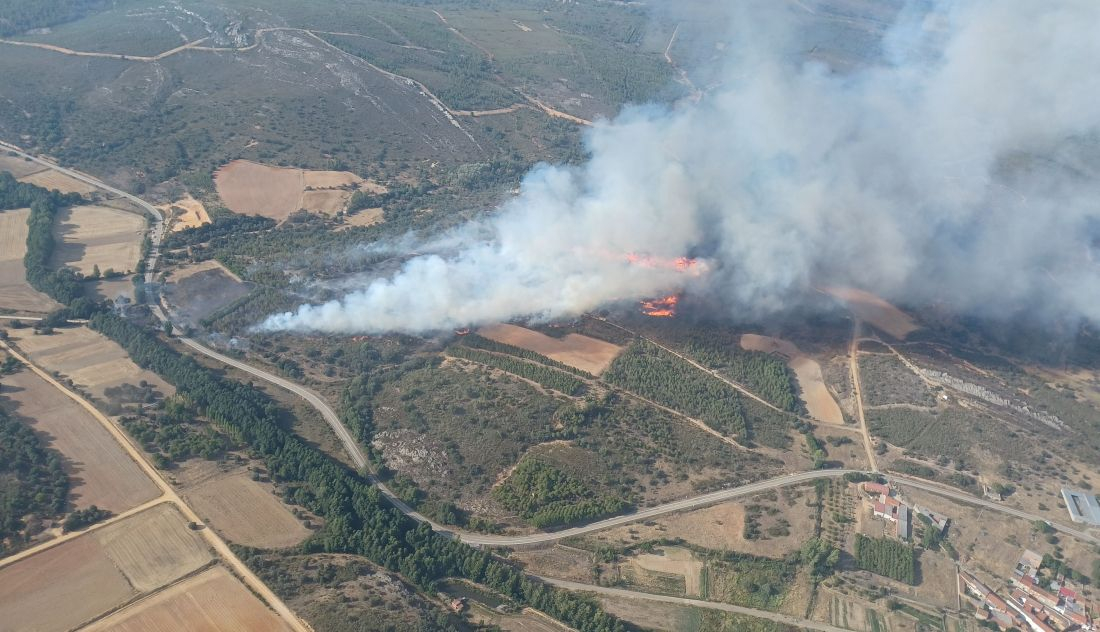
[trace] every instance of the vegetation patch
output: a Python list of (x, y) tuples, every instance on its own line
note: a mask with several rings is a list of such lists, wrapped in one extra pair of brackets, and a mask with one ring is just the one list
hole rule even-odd
[(523, 459), (506, 481), (493, 490), (493, 497), (510, 510), (518, 512), (531, 525), (541, 528), (556, 527), (581, 522), (587, 522), (622, 512), (628, 505), (622, 499), (610, 496), (596, 497), (591, 490), (578, 480), (554, 467), (535, 459)]
[(448, 348), (448, 353), (453, 356), (503, 370), (519, 377), (533, 381), (546, 388), (558, 391), (567, 395), (575, 396), (583, 394), (586, 389), (585, 383), (575, 377), (558, 370), (523, 360), (470, 348), (459, 345)]
[(57, 516), (63, 513), (69, 491), (69, 479), (62, 465), (60, 454), (46, 446), (29, 427), (13, 419), (0, 408), (0, 553), (8, 552), (27, 542), (27, 519), (40, 520)]
[(872, 538), (857, 533), (854, 548), (854, 553), (858, 568), (911, 585), (916, 585), (918, 580), (918, 566), (916, 548), (889, 538)]

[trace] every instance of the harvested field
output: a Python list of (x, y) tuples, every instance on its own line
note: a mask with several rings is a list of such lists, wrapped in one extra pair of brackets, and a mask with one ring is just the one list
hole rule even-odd
[(31, 329), (10, 330), (10, 335), (15, 344), (28, 355), (32, 361), (49, 371), (58, 371), (98, 399), (107, 401), (106, 390), (123, 384), (138, 385), (142, 380), (152, 385), (154, 389), (167, 396), (175, 393), (175, 389), (154, 373), (142, 369), (132, 362), (124, 350), (114, 342), (86, 327), (58, 328), (51, 336), (34, 335)]
[(479, 329), (478, 334), (498, 342), (526, 349), (543, 355), (578, 369), (597, 375), (603, 372), (622, 351), (623, 347), (607, 342), (579, 334), (568, 334), (561, 338), (554, 338), (523, 327), (507, 324), (499, 324)]
[(146, 600), (140, 601), (86, 628), (88, 632), (106, 630), (121, 632), (230, 632), (240, 630), (286, 630), (286, 624), (223, 567), (217, 566), (188, 579)]
[(363, 209), (346, 218), (344, 222), (337, 230), (345, 230), (350, 227), (375, 225), (384, 221), (384, 212), (380, 206), (375, 208)]
[(920, 328), (914, 319), (886, 301), (868, 292), (852, 288), (832, 287), (824, 288), (824, 292), (845, 303), (858, 318), (869, 323), (878, 329), (902, 341), (911, 333)]
[(162, 291), (162, 295), (172, 314), (194, 327), (199, 327), (202, 320), (226, 306), (246, 296), (249, 292), (249, 286), (241, 282), (239, 278), (216, 261), (209, 260), (202, 263), (186, 266), (172, 273)]
[(743, 334), (740, 342), (742, 349), (777, 354), (785, 357), (799, 384), (802, 398), (811, 417), (824, 423), (839, 425), (844, 423), (843, 413), (825, 384), (820, 364), (815, 360), (801, 353), (793, 343), (775, 338), (753, 334)]
[(0, 569), (0, 628), (7, 630), (68, 630), (129, 600), (134, 594), (126, 578), (103, 553), (96, 539), (86, 534)]
[(96, 187), (72, 177), (50, 169), (43, 169), (19, 178), (19, 181), (36, 185), (51, 190), (55, 189), (65, 193), (78, 193), (84, 195), (97, 191)]
[(58, 303), (46, 295), (35, 290), (26, 282), (23, 258), (26, 251), (27, 225), (28, 209), (0, 211), (0, 308), (21, 312), (46, 313), (60, 307)]
[(223, 202), (234, 212), (260, 215), (281, 221), (300, 209), (327, 214), (334, 214), (343, 210), (355, 189), (376, 193), (386, 192), (386, 187), (364, 180), (353, 173), (334, 171), (313, 171), (294, 168), (275, 167), (243, 160), (236, 160), (221, 167), (214, 175), (216, 189)]
[(76, 206), (59, 212), (55, 225), (56, 246), (53, 259), (56, 265), (68, 265), (87, 275), (92, 274), (96, 264), (104, 274), (110, 269), (124, 273), (133, 271), (140, 259), (146, 221), (142, 216), (105, 206)]
[(189, 195), (181, 199), (160, 207), (164, 211), (171, 213), (170, 232), (176, 232), (188, 228), (192, 228), (211, 223), (211, 219), (203, 204)]
[(638, 555), (631, 559), (631, 564), (637, 568), (649, 572), (678, 575), (685, 578), (686, 596), (701, 596), (700, 587), (700, 577), (705, 564), (696, 558), (690, 550), (678, 547), (666, 547), (653, 554), (646, 553)]
[(138, 593), (147, 592), (198, 569), (213, 559), (213, 554), (201, 536), (188, 528), (185, 518), (174, 505), (163, 503), (92, 533), (104, 553), (124, 575)]
[(46, 438), (51, 447), (61, 452), (71, 483), (70, 500), (77, 509), (94, 505), (118, 513), (157, 497), (159, 490), (102, 425), (82, 408), (47, 382), (27, 369), (3, 378), (1, 405)]
[(0, 156), (0, 172), (4, 171), (9, 172), (16, 178), (21, 178), (45, 169), (45, 167), (40, 164), (18, 156), (11, 156), (6, 154)]
[(183, 492), (188, 502), (203, 520), (211, 524), (231, 542), (266, 549), (290, 547), (297, 544), (313, 533), (300, 523), (283, 503), (276, 498), (270, 485), (251, 480), (250, 473), (243, 469), (210, 478)]
[(90, 282), (86, 284), (86, 295), (96, 300), (108, 300), (112, 301), (121, 295), (133, 301), (134, 297), (134, 285), (132, 279), (128, 277), (122, 277), (113, 279)]
[(469, 614), (474, 621), (482, 625), (493, 626), (505, 632), (564, 632), (572, 629), (539, 612), (526, 607), (521, 614), (506, 614), (498, 612), (480, 604), (475, 603), (470, 606)]

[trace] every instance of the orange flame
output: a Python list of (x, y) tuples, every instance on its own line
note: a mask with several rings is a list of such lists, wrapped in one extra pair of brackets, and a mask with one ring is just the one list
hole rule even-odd
[(697, 259), (683, 256), (672, 259), (668, 258), (662, 258), (644, 254), (634, 253), (627, 253), (625, 257), (628, 263), (648, 268), (687, 271), (693, 270), (697, 267), (699, 263)]
[(642, 313), (652, 317), (670, 318), (676, 316), (676, 308), (680, 298), (677, 294), (661, 298), (641, 301)]

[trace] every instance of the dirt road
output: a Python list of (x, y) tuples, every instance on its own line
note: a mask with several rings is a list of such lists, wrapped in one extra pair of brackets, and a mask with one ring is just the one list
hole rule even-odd
[(850, 372), (856, 404), (857, 414), (867, 458), (870, 469), (874, 472), (879, 472), (875, 456), (874, 445), (867, 424), (864, 410), (859, 370), (858, 355), (861, 336), (862, 323), (853, 317), (853, 332), (851, 342), (849, 346), (849, 356)]
[(717, 610), (756, 618), (769, 620), (803, 629), (814, 630), (822, 632), (852, 632), (849, 630), (810, 620), (768, 611), (749, 608), (723, 603), (648, 593), (586, 584), (543, 577), (538, 577), (541, 581), (554, 586), (572, 591), (587, 592), (627, 598), (661, 602), (678, 605)]
[[(81, 406), (104, 427), (163, 493), (155, 502), (169, 502), (174, 503), (189, 522), (203, 524), (202, 520), (182, 499), (130, 440), (128, 436), (89, 402), (54, 379), (51, 375), (28, 360), (5, 342), (0, 341), (0, 347), (58, 390)], [(210, 528), (204, 528), (199, 532), (228, 567), (243, 580), (248, 587), (263, 600), (295, 630), (302, 632), (311, 632), (310, 628), (300, 620), (278, 596), (251, 571), (233, 552), (225, 541)], [(64, 540), (58, 539), (45, 544), (53, 546)]]

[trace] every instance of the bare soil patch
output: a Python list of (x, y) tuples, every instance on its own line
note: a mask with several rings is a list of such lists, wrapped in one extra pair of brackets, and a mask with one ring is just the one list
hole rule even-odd
[(96, 265), (104, 274), (109, 270), (126, 273), (134, 270), (141, 256), (141, 249), (146, 223), (142, 216), (106, 206), (75, 206), (59, 212), (54, 228), (56, 244), (53, 258), (55, 265), (68, 265), (87, 275), (92, 274)]
[(118, 513), (157, 497), (158, 489), (101, 424), (73, 401), (56, 390), (52, 385), (27, 369), (4, 377), (2, 386), (0, 404), (47, 439), (49, 445), (62, 453), (65, 467), (71, 482), (70, 500), (77, 509), (94, 505)]
[(0, 570), (0, 627), (6, 630), (68, 630), (127, 601), (134, 593), (126, 578), (103, 553), (97, 541), (90, 536), (82, 536), (22, 560)]
[(868, 292), (853, 288), (832, 287), (824, 288), (824, 292), (845, 303), (858, 318), (871, 324), (878, 329), (902, 341), (911, 333), (920, 328), (914, 319), (883, 299)]
[(355, 190), (381, 193), (387, 191), (384, 186), (363, 179), (353, 173), (336, 171), (316, 171), (270, 166), (243, 160), (236, 160), (221, 167), (213, 176), (218, 194), (229, 209), (239, 213), (260, 215), (282, 221), (292, 213), (301, 209), (330, 215), (342, 211)]
[(519, 326), (507, 324), (499, 324), (479, 329), (478, 333), (487, 338), (503, 343), (533, 351), (578, 369), (597, 375), (603, 372), (622, 351), (623, 347), (607, 342), (579, 334), (568, 334), (561, 338), (556, 338)]
[(345, 230), (350, 227), (369, 226), (384, 222), (384, 210), (380, 207), (361, 210), (347, 217), (344, 222), (337, 230)]
[(88, 627), (87, 631), (112, 630), (118, 632), (179, 631), (186, 632), (226, 632), (238, 630), (285, 630), (287, 625), (223, 567), (217, 566), (188, 579), (150, 598), (136, 603)]
[(825, 384), (820, 364), (812, 358), (801, 353), (793, 343), (781, 339), (753, 334), (743, 334), (740, 343), (743, 349), (777, 354), (785, 357), (799, 384), (802, 398), (810, 416), (824, 423), (843, 426), (844, 420), (842, 411)]
[(209, 478), (183, 492), (188, 502), (203, 519), (211, 524), (231, 542), (261, 548), (282, 548), (296, 545), (310, 535), (311, 531), (301, 524), (290, 511), (275, 495), (270, 485), (252, 480), (248, 471), (240, 469)]
[(704, 567), (704, 563), (696, 558), (690, 550), (678, 547), (664, 547), (651, 554), (647, 553), (636, 555), (631, 560), (631, 564), (637, 568), (649, 572), (679, 575), (685, 578), (685, 595), (690, 596), (700, 596), (700, 575)]
[(189, 195), (169, 204), (159, 207), (171, 214), (170, 226), (169, 231), (174, 232), (197, 227), (211, 223), (211, 219), (203, 204)]
[(85, 326), (56, 329), (52, 335), (34, 335), (31, 329), (10, 330), (10, 335), (19, 348), (29, 355), (31, 360), (49, 371), (56, 371), (69, 378), (77, 385), (101, 401), (108, 401), (106, 390), (123, 384), (138, 385), (143, 381), (152, 385), (154, 389), (167, 396), (175, 393), (175, 389), (154, 373), (142, 369), (132, 362), (124, 350), (114, 342)]
[(104, 553), (125, 576), (133, 587), (139, 592), (147, 592), (200, 568), (213, 559), (213, 554), (199, 534), (188, 527), (184, 517), (174, 505), (163, 503), (92, 533)]
[(43, 169), (17, 179), (22, 182), (28, 183), (51, 190), (55, 189), (65, 193), (78, 193), (84, 195), (97, 191), (96, 187), (72, 177), (50, 169)]
[(40, 164), (23, 158), (19, 156), (10, 156), (6, 154), (0, 156), (0, 171), (6, 171), (11, 173), (16, 179), (47, 169)]
[(0, 211), (0, 307), (21, 312), (46, 313), (60, 307), (58, 303), (46, 295), (35, 290), (25, 281), (25, 269), (23, 260), (26, 250), (28, 208)]

